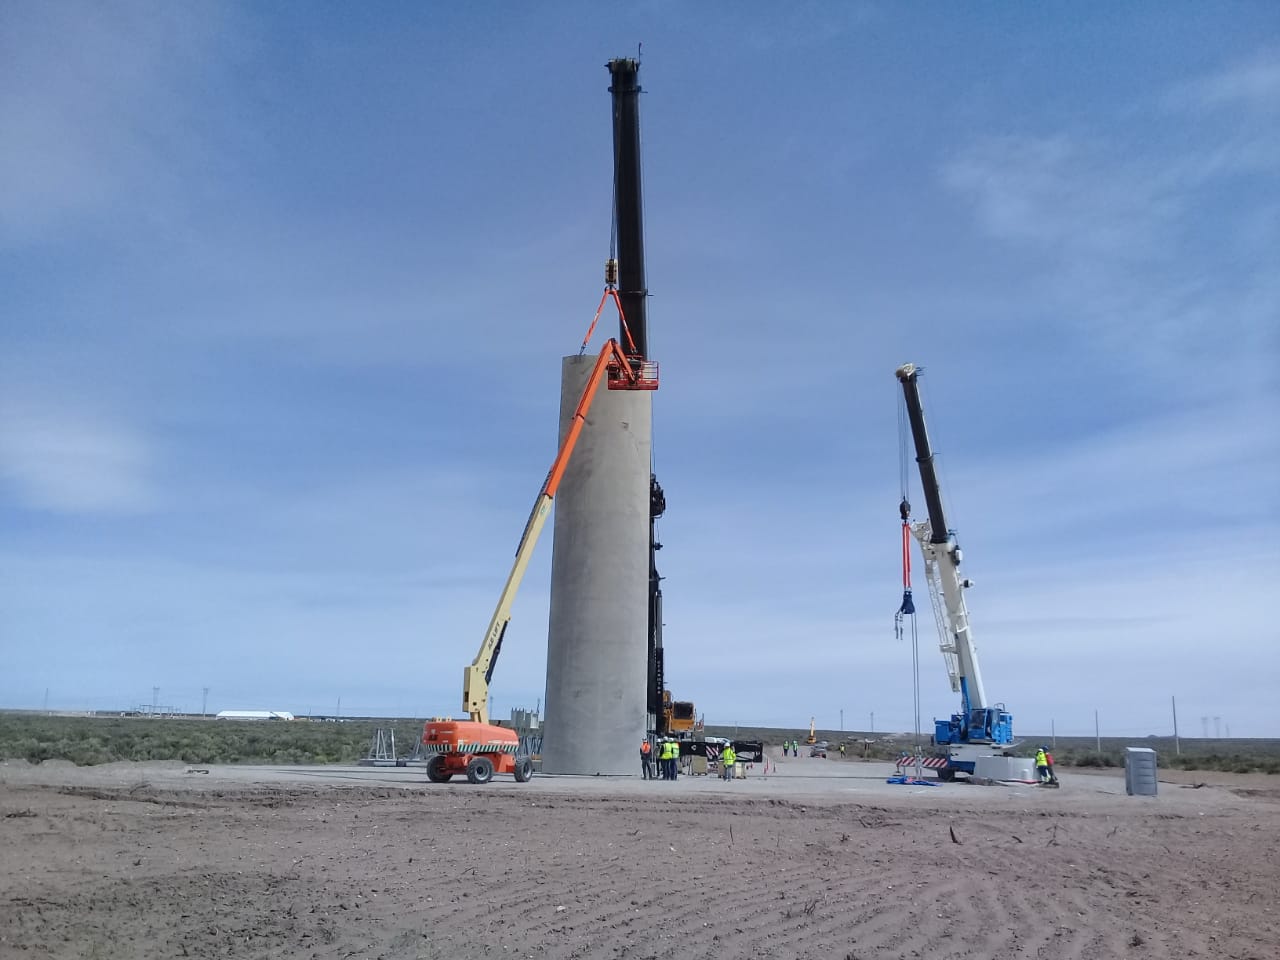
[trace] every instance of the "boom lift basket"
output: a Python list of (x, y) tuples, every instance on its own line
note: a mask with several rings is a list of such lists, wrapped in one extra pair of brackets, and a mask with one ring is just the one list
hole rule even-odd
[(608, 388), (612, 390), (657, 390), (659, 385), (659, 366), (656, 361), (635, 359), (631, 361), (635, 379), (628, 378), (621, 369), (616, 366), (610, 366), (608, 373)]

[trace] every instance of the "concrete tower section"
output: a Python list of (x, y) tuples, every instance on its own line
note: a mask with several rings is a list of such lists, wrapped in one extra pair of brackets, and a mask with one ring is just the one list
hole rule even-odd
[[(559, 491), (555, 515), (547, 666), (546, 711), (542, 756), (544, 772), (555, 774), (637, 775), (637, 751), (647, 729), (650, 629), (651, 392), (607, 389), (597, 397)], [(640, 147), (638, 60), (617, 58), (608, 63), (613, 110), (614, 189), (617, 247), (617, 292), (621, 312), (618, 342), (638, 370), (647, 358), (648, 343)], [(563, 439), (594, 360), (583, 355), (563, 360), (560, 430)]]
[[(634, 775), (639, 773), (638, 748), (646, 729), (647, 642), (649, 589), (649, 532), (652, 393), (603, 389), (596, 399), (557, 497), (554, 524), (542, 770), (547, 774)], [(595, 358), (575, 355), (562, 361), (561, 433), (562, 438)]]

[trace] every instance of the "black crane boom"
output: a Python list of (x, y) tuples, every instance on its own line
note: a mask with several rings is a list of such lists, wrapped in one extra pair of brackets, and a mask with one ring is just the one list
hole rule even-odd
[(619, 329), (619, 341), (629, 350), (632, 342), (637, 357), (648, 359), (646, 300), (647, 296), (644, 255), (642, 183), (641, 178), (638, 61), (634, 59), (613, 59), (607, 64), (612, 80), (615, 185), (614, 193), (619, 269), (619, 295), (627, 329)]
[(936, 473), (933, 454), (928, 436), (917, 381), (920, 372), (914, 364), (905, 364), (895, 372), (902, 385), (908, 417), (917, 454), (916, 458), (918, 465), (931, 528), (930, 541), (936, 544), (946, 543), (949, 538), (949, 531), (946, 523), (939, 484)]

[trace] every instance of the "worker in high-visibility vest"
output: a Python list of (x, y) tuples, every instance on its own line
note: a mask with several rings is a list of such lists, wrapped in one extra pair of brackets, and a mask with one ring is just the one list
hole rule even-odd
[(674, 742), (669, 738), (664, 738), (662, 745), (662, 751), (661, 755), (663, 779), (670, 780), (674, 780), (674, 755), (673, 750), (675, 746)]
[(736, 763), (736, 753), (731, 742), (724, 747), (722, 752), (721, 759), (723, 771), (723, 779), (728, 780), (732, 779), (734, 774), (734, 767)]
[(1048, 762), (1045, 748), (1043, 746), (1037, 749), (1034, 759), (1038, 781), (1045, 782), (1048, 778)]
[(643, 779), (647, 780), (654, 779), (654, 773), (651, 762), (652, 746), (650, 740), (646, 737), (642, 742), (641, 747), (642, 773)]

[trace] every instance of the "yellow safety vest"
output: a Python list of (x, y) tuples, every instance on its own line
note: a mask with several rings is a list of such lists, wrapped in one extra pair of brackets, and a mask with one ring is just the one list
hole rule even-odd
[(1035, 766), (1047, 766), (1047, 759), (1043, 750), (1038, 750), (1035, 756)]
[(723, 758), (723, 762), (727, 765), (732, 765), (736, 763), (736, 752), (731, 748), (726, 748), (723, 752), (722, 756)]

